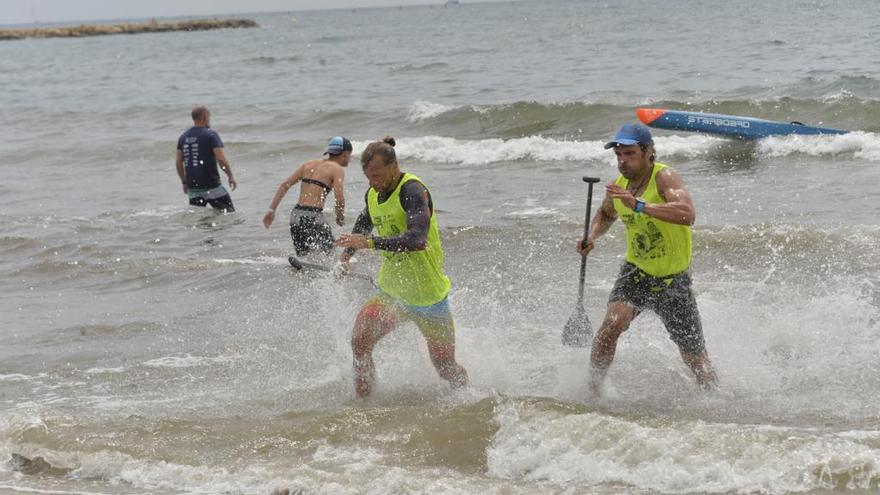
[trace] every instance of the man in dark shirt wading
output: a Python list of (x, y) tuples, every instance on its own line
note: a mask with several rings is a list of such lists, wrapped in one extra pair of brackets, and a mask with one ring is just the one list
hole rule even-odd
[(210, 128), (210, 111), (203, 105), (196, 105), (191, 112), (194, 125), (180, 136), (177, 146), (176, 166), (178, 175), (182, 183), (183, 192), (189, 196), (189, 205), (204, 206), (209, 203), (213, 208), (227, 212), (233, 212), (234, 208), (230, 195), (222, 184), (219, 176), (218, 165), (227, 175), (230, 188), (235, 191), (237, 184), (223, 149), (223, 143), (218, 133)]

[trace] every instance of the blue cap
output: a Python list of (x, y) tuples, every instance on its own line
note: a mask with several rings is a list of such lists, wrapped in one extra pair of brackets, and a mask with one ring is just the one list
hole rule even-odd
[(340, 136), (336, 136), (331, 138), (329, 142), (326, 150), (324, 154), (334, 155), (338, 155), (346, 151), (352, 151), (353, 149), (351, 142), (347, 138)]
[(636, 123), (637, 124), (624, 124), (614, 137), (614, 139), (605, 144), (604, 148), (607, 149), (620, 145), (649, 144), (653, 144), (653, 140), (649, 129), (644, 125)]

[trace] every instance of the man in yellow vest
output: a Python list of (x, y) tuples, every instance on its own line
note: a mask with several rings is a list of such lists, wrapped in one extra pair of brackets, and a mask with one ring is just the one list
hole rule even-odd
[(605, 147), (615, 151), (620, 176), (606, 187), (606, 196), (591, 222), (587, 240), (578, 239), (578, 250), (583, 256), (593, 249), (595, 240), (606, 232), (619, 216), (626, 228), (627, 247), (626, 258), (610, 295), (606, 315), (592, 342), (590, 388), (594, 397), (600, 396), (605, 375), (613, 359), (619, 337), (643, 310), (650, 309), (659, 315), (685, 363), (691, 369), (699, 386), (707, 389), (716, 386), (717, 378), (707, 354), (698, 310), (692, 290), (689, 270), (692, 254), (692, 237), (691, 226), (695, 220), (695, 208), (691, 197), (680, 176), (666, 165), (655, 161), (654, 143), (649, 130), (641, 124), (625, 124)]
[[(352, 339), (355, 391), (358, 397), (366, 397), (371, 393), (375, 379), (375, 367), (371, 353), (377, 342), (404, 321), (413, 321), (425, 338), (432, 363), (441, 377), (456, 387), (464, 386), (468, 381), (467, 371), (455, 361), (455, 335), (453, 321), (447, 297), (451, 284), (443, 269), (444, 255), (441, 244), (438, 226), (430, 193), (419, 177), (400, 171), (394, 148), (395, 140), (389, 136), (382, 141), (372, 142), (361, 154), (361, 164), (370, 186), (366, 194), (366, 206), (356, 221), (352, 234), (344, 234), (336, 241), (336, 245), (346, 248), (340, 259), (345, 268), (356, 249), (375, 249), (381, 252), (382, 260), (377, 283), (380, 292), (364, 303), (356, 319)], [(369, 236), (374, 227), (378, 236)]]

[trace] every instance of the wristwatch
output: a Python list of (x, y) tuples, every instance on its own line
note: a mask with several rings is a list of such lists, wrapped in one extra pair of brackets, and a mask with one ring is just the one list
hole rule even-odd
[(636, 202), (633, 211), (637, 213), (642, 213), (645, 207), (645, 201), (641, 198), (636, 198)]

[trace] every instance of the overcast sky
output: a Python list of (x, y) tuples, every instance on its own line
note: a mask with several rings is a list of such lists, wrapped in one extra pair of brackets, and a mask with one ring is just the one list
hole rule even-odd
[(14, 24), (40, 22), (59, 22), (181, 16), (210, 16), (215, 15), (281, 11), (386, 6), (444, 4), (446, 0), (0, 0), (0, 24)]

